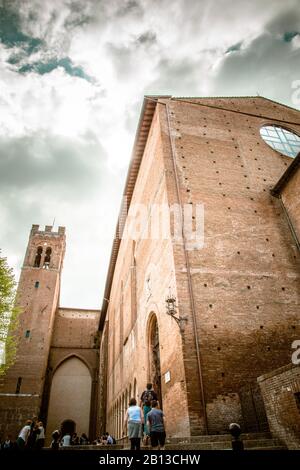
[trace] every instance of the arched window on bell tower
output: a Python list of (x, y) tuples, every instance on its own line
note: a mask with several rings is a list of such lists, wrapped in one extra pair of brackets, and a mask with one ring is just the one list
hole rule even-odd
[(40, 245), (37, 249), (37, 250), (34, 263), (34, 267), (40, 267), (41, 260), (43, 249)]
[(46, 250), (46, 254), (44, 260), (43, 268), (45, 269), (49, 269), (51, 257), (52, 250), (49, 246)]

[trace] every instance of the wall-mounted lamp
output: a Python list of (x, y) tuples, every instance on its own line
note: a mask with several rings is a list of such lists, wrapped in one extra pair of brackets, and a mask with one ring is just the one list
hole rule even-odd
[(166, 313), (174, 319), (178, 325), (181, 333), (183, 333), (185, 329), (185, 322), (187, 321), (187, 317), (177, 316), (176, 317), (177, 311), (176, 299), (173, 295), (169, 294), (169, 295), (166, 299)]

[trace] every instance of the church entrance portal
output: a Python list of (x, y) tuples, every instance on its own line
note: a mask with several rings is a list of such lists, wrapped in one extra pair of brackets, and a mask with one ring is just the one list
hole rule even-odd
[(156, 315), (153, 315), (150, 321), (149, 334), (149, 342), (150, 370), (149, 377), (150, 381), (153, 385), (154, 390), (156, 391), (161, 409), (162, 407), (161, 379), (160, 353), (159, 340), (159, 333), (157, 319)]

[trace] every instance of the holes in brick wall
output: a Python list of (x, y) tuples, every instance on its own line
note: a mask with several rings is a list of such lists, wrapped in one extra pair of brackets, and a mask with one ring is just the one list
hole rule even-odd
[(244, 175), (245, 178), (247, 178), (247, 175)]
[(220, 351), (221, 349), (221, 347), (217, 347), (217, 350)]
[(260, 307), (258, 304), (256, 307), (259, 311)]
[(231, 207), (228, 207), (228, 210), (231, 210)]
[(190, 189), (187, 189), (186, 192), (190, 192)]
[(215, 330), (217, 327), (217, 325), (214, 325)]
[(22, 381), (22, 377), (18, 377), (16, 386), (16, 390), (15, 393), (17, 394), (21, 393), (20, 392)]
[(269, 238), (264, 239), (268, 242), (269, 242)]
[(292, 325), (291, 327), (294, 331), (296, 329), (295, 325)]
[(39, 286), (39, 281), (36, 281), (35, 284), (35, 288), (38, 288)]
[(271, 351), (271, 347), (269, 346), (268, 345), (266, 349), (268, 350), (266, 351)]
[(221, 374), (222, 377), (225, 377), (225, 373), (223, 371)]
[(30, 330), (26, 330), (25, 334), (25, 338), (29, 338), (30, 336)]
[(226, 197), (226, 194), (222, 194), (223, 197)]
[(222, 184), (220, 181), (219, 183), (220, 187)]
[(209, 304), (209, 307), (212, 308), (214, 306), (211, 304)]
[(204, 283), (204, 287), (207, 287), (207, 285), (208, 284)]
[(247, 285), (247, 289), (251, 289), (251, 286), (249, 285)]
[(262, 325), (260, 325), (260, 329), (263, 329), (265, 327)]
[(275, 255), (276, 254), (272, 253), (272, 257), (275, 257)]
[(282, 291), (285, 291), (285, 287), (282, 287)]
[(219, 171), (217, 169), (216, 174), (219, 174)]

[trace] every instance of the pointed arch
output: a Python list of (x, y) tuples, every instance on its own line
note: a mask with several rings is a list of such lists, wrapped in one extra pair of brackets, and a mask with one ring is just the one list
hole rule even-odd
[(84, 433), (89, 434), (90, 422), (90, 413), (92, 389), (92, 375), (87, 363), (80, 357), (76, 354), (69, 354), (58, 363), (53, 371), (48, 409), (47, 432), (48, 438), (55, 429), (60, 429), (63, 422), (68, 421), (75, 423), (77, 433)]

